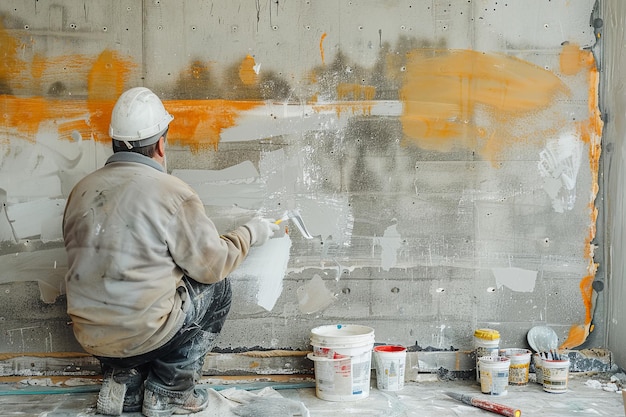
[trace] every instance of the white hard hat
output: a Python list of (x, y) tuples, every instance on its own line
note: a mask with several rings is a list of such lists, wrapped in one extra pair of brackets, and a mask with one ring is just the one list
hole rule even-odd
[(125, 143), (128, 149), (145, 146), (156, 143), (165, 131), (173, 118), (165, 109), (160, 99), (150, 89), (143, 87), (136, 87), (128, 90), (119, 97), (112, 111), (109, 133), (112, 139)]

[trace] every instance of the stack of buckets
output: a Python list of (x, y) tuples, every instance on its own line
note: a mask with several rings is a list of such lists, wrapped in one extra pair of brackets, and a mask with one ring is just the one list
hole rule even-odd
[(316, 384), (316, 394), (318, 398), (330, 401), (350, 401), (369, 397), (372, 349), (374, 345), (374, 330), (370, 327), (358, 325), (339, 325), (322, 326), (315, 328), (311, 331), (311, 344), (314, 350), (307, 357), (314, 361), (314, 368)]
[(311, 330), (311, 343), (314, 351), (307, 356), (314, 362), (314, 368), (316, 384), (316, 396), (321, 399), (332, 401), (351, 401), (369, 397), (372, 351), (374, 352), (375, 366), (377, 378), (377, 388), (384, 391), (397, 391), (404, 388), (406, 348), (402, 346), (392, 345), (383, 345), (374, 347), (374, 330), (370, 327), (359, 325), (323, 325)]
[(508, 391), (508, 385), (527, 385), (529, 378), (529, 369), (531, 357), (531, 350), (523, 349), (499, 349), (500, 336), (498, 331), (490, 329), (477, 329), (474, 334), (476, 360), (477, 380), (481, 386), (481, 392), (485, 394), (496, 395), (506, 395)]

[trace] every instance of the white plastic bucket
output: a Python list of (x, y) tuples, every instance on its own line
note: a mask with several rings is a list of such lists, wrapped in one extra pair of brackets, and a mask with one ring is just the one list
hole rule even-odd
[(484, 328), (486, 329), (476, 329), (474, 333), (474, 342), (476, 366), (476, 379), (480, 384), (480, 367), (479, 358), (486, 356), (498, 356), (499, 352), (500, 335), (497, 330), (490, 329)]
[(358, 325), (328, 325), (315, 328), (311, 331), (311, 343), (314, 352), (309, 354), (308, 358), (314, 361), (314, 367), (316, 383), (316, 394), (318, 398), (330, 401), (352, 401), (368, 397), (370, 389), (371, 359), (374, 342), (374, 330), (370, 327)]
[(397, 345), (383, 345), (374, 347), (374, 362), (376, 371), (377, 389), (384, 391), (398, 391), (404, 388), (406, 353), (406, 347)]
[(529, 378), (529, 372), (531, 356), (531, 351), (527, 349), (516, 348), (500, 349), (500, 356), (504, 356), (510, 358), (509, 377), (509, 384), (514, 385), (527, 385)]
[(561, 360), (542, 359), (543, 369), (543, 387), (544, 391), (552, 393), (565, 393), (567, 390), (567, 386), (570, 362), (569, 359)]
[(479, 357), (481, 382), (481, 393), (497, 396), (502, 396), (507, 394), (509, 374), (510, 359), (506, 357), (498, 356)]

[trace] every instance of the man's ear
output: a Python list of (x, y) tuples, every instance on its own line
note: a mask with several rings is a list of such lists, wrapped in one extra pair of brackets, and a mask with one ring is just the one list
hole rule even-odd
[(165, 137), (163, 136), (161, 136), (158, 141), (157, 144), (156, 150), (158, 155), (162, 158), (165, 154)]

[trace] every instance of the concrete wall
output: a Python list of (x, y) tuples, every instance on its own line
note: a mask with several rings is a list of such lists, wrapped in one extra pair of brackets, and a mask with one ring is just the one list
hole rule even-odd
[(307, 241), (290, 222), (289, 233), (256, 250), (233, 276), (236, 301), (219, 342), (219, 349), (309, 349), (309, 329), (322, 324), (359, 323), (374, 327), (377, 342), (401, 343), (417, 348), (470, 349), (474, 328), (489, 327), (500, 330), (504, 346), (526, 346), (526, 333), (533, 325), (550, 324), (565, 347), (604, 347), (606, 342), (605, 271), (598, 214), (603, 212), (599, 183), (600, 140), (603, 125), (598, 108), (599, 75), (592, 50), (597, 38), (593, 25), (594, 1), (409, 1), (325, 1), (257, 2), (186, 0), (100, 2), (73, 0), (27, 2), (6, 0), (0, 4), (0, 115), (0, 197), (4, 205), (0, 214), (0, 350), (5, 352), (78, 351), (64, 312), (63, 279), (67, 264), (60, 234), (62, 209), (69, 190), (83, 175), (99, 167), (111, 153), (107, 131), (109, 113), (117, 96), (128, 87), (144, 84), (160, 94), (175, 118), (169, 133), (168, 170), (194, 185), (220, 230), (229, 230), (257, 213), (279, 218), (287, 209), (298, 209), (314, 238)]
[(622, 365), (626, 363), (626, 328), (624, 300), (626, 296), (626, 261), (623, 254), (626, 250), (625, 234), (626, 228), (626, 186), (625, 182), (626, 152), (626, 92), (624, 80), (624, 70), (626, 63), (626, 56), (624, 52), (624, 44), (626, 37), (624, 30), (624, 20), (626, 16), (626, 4), (620, 1), (603, 2), (602, 9), (604, 28), (602, 66), (605, 81), (601, 96), (601, 102), (606, 114), (605, 134), (603, 138), (605, 153), (603, 170), (606, 174), (603, 181), (607, 197), (604, 206), (607, 226), (605, 247), (607, 263), (607, 318), (607, 347), (613, 351), (616, 362)]

